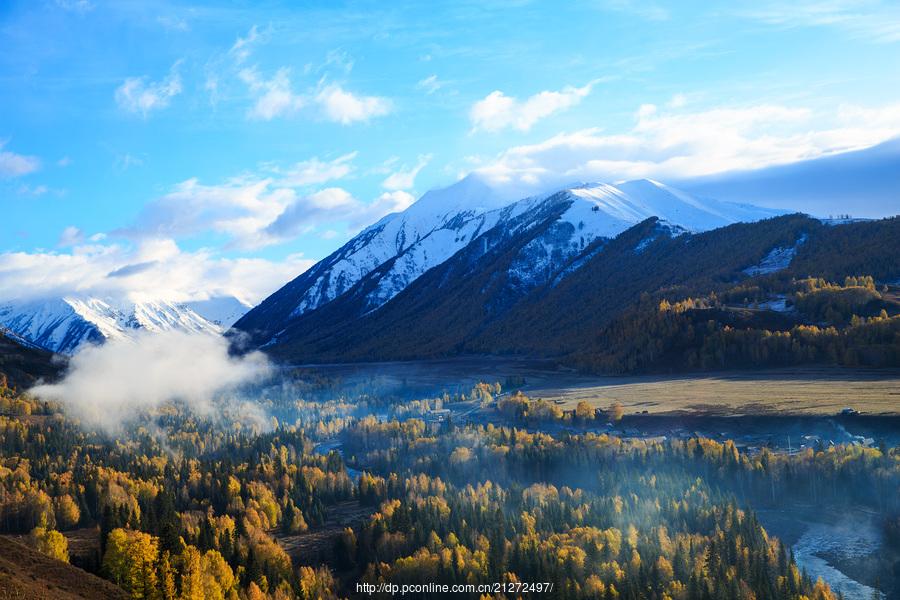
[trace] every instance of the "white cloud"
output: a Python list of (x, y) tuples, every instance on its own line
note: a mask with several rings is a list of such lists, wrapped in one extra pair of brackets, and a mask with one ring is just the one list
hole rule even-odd
[(322, 184), (347, 177), (354, 169), (352, 163), (358, 152), (352, 152), (338, 157), (331, 161), (321, 161), (318, 157), (298, 162), (286, 169), (273, 168), (271, 172), (279, 174), (278, 185), (293, 187), (301, 187)]
[(178, 184), (168, 193), (150, 202), (143, 208), (134, 225), (122, 231), (130, 235), (172, 237), (188, 236), (210, 231), (229, 236), (237, 246), (248, 248), (258, 247), (268, 242), (259, 238), (259, 233), (292, 203), (296, 194), (291, 188), (273, 187), (271, 179), (236, 178), (219, 185), (206, 185), (193, 178)]
[(3, 150), (6, 142), (0, 139), (0, 179), (5, 178), (12, 178), (22, 176), (36, 171), (40, 168), (41, 164), (40, 160), (34, 156), (22, 155), (9, 151)]
[(831, 153), (868, 147), (900, 134), (900, 104), (872, 108), (845, 106), (834, 112), (820, 114), (810, 108), (764, 104), (744, 107), (719, 107), (697, 112), (661, 111), (656, 105), (643, 105), (636, 111), (634, 126), (624, 133), (610, 133), (594, 128), (559, 134), (539, 143), (510, 148), (493, 160), (483, 162), (476, 170), (513, 195), (526, 195), (538, 189), (579, 180), (614, 180), (645, 177), (675, 179), (793, 162)]
[(36, 298), (69, 294), (89, 294), (104, 297), (122, 297), (166, 300), (176, 302), (205, 299), (220, 296), (234, 296), (249, 304), (255, 304), (312, 265), (314, 261), (297, 254), (280, 261), (273, 261), (257, 258), (226, 258), (207, 248), (192, 252), (182, 251), (172, 238), (146, 238), (135, 244), (105, 243), (102, 236), (89, 236), (89, 242), (83, 242), (83, 233), (70, 231), (70, 241), (78, 240), (77, 244), (63, 252), (0, 252), (0, 288), (4, 300)]
[(522, 101), (506, 95), (501, 91), (495, 91), (473, 105), (469, 115), (474, 130), (493, 132), (511, 128), (527, 132), (537, 122), (555, 113), (576, 105), (591, 92), (593, 82), (581, 87), (566, 86), (562, 91), (542, 91)]
[(338, 222), (346, 224), (350, 230), (356, 231), (375, 222), (387, 214), (405, 209), (415, 200), (413, 196), (401, 190), (382, 194), (373, 202), (365, 203), (355, 198), (343, 188), (327, 188), (298, 199), (287, 208), (265, 231), (272, 239), (279, 240), (290, 238), (310, 231), (323, 222)]
[(290, 70), (286, 68), (279, 69), (271, 79), (267, 80), (261, 78), (255, 68), (242, 69), (239, 76), (248, 86), (255, 97), (255, 103), (248, 112), (248, 116), (255, 119), (270, 120), (276, 117), (293, 114), (299, 110), (307, 103), (303, 96), (293, 93), (290, 78)]
[(149, 81), (147, 77), (131, 77), (126, 79), (123, 84), (116, 89), (114, 97), (118, 105), (124, 110), (147, 117), (150, 112), (165, 108), (169, 105), (172, 98), (181, 93), (182, 89), (181, 79), (178, 70), (180, 60), (172, 66), (168, 75), (165, 79), (157, 82)]
[[(270, 368), (264, 355), (257, 352), (239, 357), (229, 355), (228, 341), (222, 336), (171, 331), (140, 335), (133, 340), (111, 340), (102, 345), (86, 347), (71, 359), (68, 371), (61, 382), (36, 386), (31, 392), (41, 398), (58, 402), (86, 424), (99, 425), (108, 430), (117, 430), (143, 412), (152, 411), (171, 401), (183, 402), (201, 414), (215, 416), (222, 413), (223, 408), (237, 404), (236, 397), (227, 394), (242, 385), (257, 382), (268, 374)], [(238, 414), (252, 407), (241, 406)]]
[(416, 88), (423, 91), (427, 94), (430, 95), (436, 92), (443, 86), (443, 82), (439, 81), (437, 75), (432, 75), (421, 80), (416, 84)]
[(409, 168), (405, 167), (391, 174), (382, 182), (382, 186), (386, 189), (391, 190), (404, 190), (414, 187), (415, 178), (418, 174), (430, 161), (432, 157), (429, 153), (428, 155), (419, 155), (417, 164), (413, 167)]
[(388, 114), (391, 110), (391, 102), (385, 98), (374, 96), (359, 96), (344, 90), (340, 85), (332, 84), (324, 87), (318, 92), (315, 99), (327, 119), (336, 122), (346, 125), (356, 122), (365, 122), (373, 118)]
[(738, 12), (742, 16), (757, 20), (774, 26), (791, 28), (796, 27), (831, 27), (843, 30), (852, 37), (879, 43), (894, 43), (900, 41), (900, 6), (893, 2), (882, 2), (878, 0), (795, 0), (791, 2), (771, 1), (764, 2), (753, 2), (750, 8)]
[(84, 238), (84, 233), (78, 228), (74, 226), (67, 226), (63, 231), (58, 242), (58, 246), (63, 247), (70, 247), (83, 242)]
[[(354, 151), (326, 162), (315, 157), (284, 168), (269, 165), (264, 167), (265, 177), (250, 175), (230, 179), (215, 185), (204, 184), (194, 178), (178, 183), (167, 193), (147, 203), (133, 224), (117, 232), (133, 239), (160, 237), (175, 238), (195, 236), (210, 232), (228, 237), (227, 248), (253, 249), (282, 242), (299, 234), (322, 228), (333, 228), (338, 223), (351, 230), (358, 230), (401, 206), (408, 206), (407, 194), (390, 195), (368, 202), (358, 200), (342, 188), (332, 187), (312, 192), (302, 190), (345, 178), (353, 171)], [(429, 157), (420, 157), (423, 166)]]

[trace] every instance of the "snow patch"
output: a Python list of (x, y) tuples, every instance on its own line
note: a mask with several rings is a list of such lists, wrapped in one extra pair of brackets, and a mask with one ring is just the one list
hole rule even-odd
[(778, 247), (774, 248), (757, 264), (743, 270), (742, 272), (748, 275), (753, 276), (774, 273), (788, 268), (798, 249), (805, 242), (807, 238), (806, 234), (803, 234), (792, 247)]

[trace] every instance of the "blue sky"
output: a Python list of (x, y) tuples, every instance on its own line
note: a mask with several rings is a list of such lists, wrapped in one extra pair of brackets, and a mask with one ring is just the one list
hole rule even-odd
[[(818, 2), (649, 2), (622, 0), (571, 2), (338, 3), (55, 0), (0, 3), (0, 284), (56, 291), (125, 287), (183, 298), (226, 291), (255, 302), (388, 211), (401, 209), (427, 190), (476, 171), (511, 197), (572, 180), (610, 180), (646, 176), (664, 180), (784, 163), (876, 144), (900, 134), (900, 6), (874, 0), (834, 0)], [(108, 274), (124, 267), (135, 275), (111, 284)]]

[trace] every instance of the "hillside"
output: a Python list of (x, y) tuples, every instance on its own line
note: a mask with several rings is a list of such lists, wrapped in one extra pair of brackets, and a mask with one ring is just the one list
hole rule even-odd
[(125, 599), (129, 597), (124, 591), (109, 582), (66, 563), (53, 559), (7, 537), (0, 536), (0, 598), (22, 600), (106, 600)]
[(18, 340), (7, 331), (0, 328), (0, 385), (5, 378), (8, 385), (21, 390), (31, 387), (38, 379), (51, 380), (57, 377), (63, 369), (63, 364), (60, 359), (51, 353), (42, 349), (26, 345), (22, 340)]
[[(355, 299), (366, 294), (365, 280), (337, 300), (291, 323), (266, 350), (280, 360), (295, 362), (321, 362), (426, 358), (468, 354), (511, 354), (554, 357), (591, 369), (625, 370), (662, 368), (665, 364), (644, 360), (631, 364), (592, 359), (606, 343), (627, 344), (614, 329), (622, 326), (641, 305), (655, 310), (661, 299), (676, 302), (687, 298), (730, 293), (768, 281), (767, 296), (756, 298), (761, 304), (794, 292), (791, 280), (816, 276), (841, 283), (846, 276), (868, 274), (881, 283), (900, 278), (900, 218), (830, 227), (800, 214), (751, 223), (742, 223), (692, 235), (655, 218), (648, 219), (611, 240), (599, 238), (576, 255), (545, 270), (541, 278), (523, 286), (516, 273), (535, 264), (524, 250), (551, 232), (559, 214), (567, 209), (565, 199), (544, 206), (543, 217), (519, 228), (494, 228), (444, 263), (426, 273), (378, 310), (362, 314)], [(714, 321), (720, 329), (788, 331), (794, 326), (821, 324), (824, 317), (787, 310), (722, 307), (695, 316), (703, 322)], [(892, 303), (884, 304), (893, 316)]]

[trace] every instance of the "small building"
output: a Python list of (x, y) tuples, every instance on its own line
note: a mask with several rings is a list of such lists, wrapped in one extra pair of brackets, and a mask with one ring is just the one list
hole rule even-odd
[(428, 411), (425, 416), (426, 421), (431, 422), (443, 422), (447, 420), (451, 417), (451, 412), (449, 409), (445, 409), (436, 409)]

